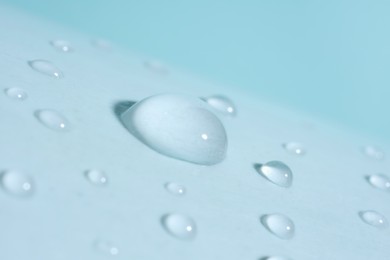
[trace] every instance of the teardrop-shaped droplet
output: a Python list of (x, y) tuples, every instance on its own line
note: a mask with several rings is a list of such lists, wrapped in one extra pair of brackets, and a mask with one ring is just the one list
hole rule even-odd
[(262, 216), (261, 219), (262, 224), (266, 227), (268, 231), (269, 231), (278, 237), (282, 239), (290, 239), (294, 236), (295, 232), (295, 227), (293, 221), (285, 215), (276, 213), (278, 214), (271, 214)]
[(182, 185), (174, 182), (170, 182), (165, 184), (165, 189), (170, 193), (176, 196), (181, 196), (185, 195), (186, 191), (186, 188)]
[(63, 74), (60, 69), (50, 62), (46, 60), (31, 60), (33, 61), (28, 61), (29, 66), (36, 71), (51, 77), (54, 78), (58, 79), (63, 78)]
[(112, 242), (105, 240), (96, 240), (94, 244), (94, 248), (100, 253), (111, 256), (116, 256), (119, 254), (119, 250), (117, 246), (115, 246)]
[(304, 146), (301, 144), (297, 142), (289, 142), (282, 145), (285, 150), (290, 153), (296, 155), (301, 156), (305, 154), (306, 154), (306, 150)]
[(70, 129), (70, 124), (67, 119), (58, 112), (53, 110), (46, 109), (44, 110), (39, 110), (35, 112), (35, 115), (40, 122), (47, 127), (53, 130), (64, 132), (69, 131)]
[(68, 41), (62, 40), (53, 40), (55, 41), (51, 41), (50, 43), (53, 47), (59, 51), (64, 52), (72, 52), (73, 50), (70, 43)]
[(375, 211), (369, 210), (367, 211), (363, 211), (359, 212), (359, 215), (362, 220), (367, 224), (381, 229), (386, 228), (388, 225), (387, 219), (381, 214)]
[(196, 233), (196, 225), (194, 221), (189, 217), (181, 214), (169, 214), (162, 217), (162, 224), (166, 231), (175, 237), (183, 240), (187, 240), (192, 239), (195, 237)]
[(0, 175), (1, 179), (1, 184), (4, 190), (8, 192), (8, 193), (16, 196), (23, 197), (31, 196), (33, 193), (34, 187), (32, 178), (26, 174), (22, 172), (14, 170), (8, 170), (10, 171), (6, 171)]
[(367, 177), (369, 183), (374, 187), (378, 189), (389, 191), (390, 191), (390, 178), (383, 174), (374, 174)]
[(150, 97), (138, 102), (121, 115), (121, 120), (124, 126), (136, 137), (151, 148), (160, 153), (170, 157), (202, 165), (212, 165), (220, 162), (225, 158), (227, 147), (227, 138), (224, 126), (218, 118), (208, 109), (206, 104), (199, 99), (183, 95), (167, 94), (163, 94)]
[(231, 116), (235, 116), (236, 114), (236, 109), (234, 103), (228, 98), (222, 95), (215, 95), (204, 99), (209, 105), (223, 114)]
[(14, 88), (9, 88), (5, 89), (5, 93), (8, 97), (13, 99), (15, 100), (22, 101), (26, 99), (27, 99), (28, 96), (26, 92), (22, 89), (13, 87)]
[(291, 186), (293, 180), (293, 176), (292, 172), (288, 166), (282, 162), (278, 161), (271, 161), (264, 164), (256, 164), (255, 167), (260, 174), (273, 183), (281, 187), (283, 187), (287, 188)]
[(377, 160), (383, 160), (385, 156), (385, 153), (379, 148), (375, 146), (370, 145), (363, 147), (363, 153), (368, 157)]
[(106, 185), (108, 181), (107, 177), (104, 171), (93, 169), (92, 169), (85, 172), (85, 176), (89, 182), (95, 185), (102, 186), (102, 185)]

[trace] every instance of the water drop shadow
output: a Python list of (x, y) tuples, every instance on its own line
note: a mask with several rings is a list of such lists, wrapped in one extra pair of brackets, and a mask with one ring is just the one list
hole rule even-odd
[(261, 170), (262, 164), (256, 163), (254, 165), (253, 163), (253, 168), (259, 173), (261, 174)]
[(136, 102), (137, 101), (131, 101), (125, 100), (127, 101), (120, 101), (116, 102), (113, 106), (113, 111), (118, 120), (120, 121), (120, 118), (123, 113), (133, 106)]

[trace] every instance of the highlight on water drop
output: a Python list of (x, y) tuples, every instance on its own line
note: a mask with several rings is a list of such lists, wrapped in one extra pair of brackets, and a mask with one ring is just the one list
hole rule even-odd
[(45, 75), (53, 78), (60, 79), (64, 77), (64, 76), (61, 70), (54, 65), (54, 64), (49, 61), (45, 60), (37, 59), (38, 60), (34, 60), (28, 61), (28, 65), (34, 70)]
[(257, 171), (259, 173), (268, 180), (273, 183), (281, 187), (287, 188), (291, 186), (293, 181), (293, 174), (291, 170), (287, 165), (280, 161), (271, 161), (264, 164), (255, 164), (254, 167)]
[(119, 248), (114, 244), (110, 241), (106, 240), (98, 239), (94, 242), (93, 246), (98, 253), (105, 254), (105, 255), (114, 257), (119, 255)]
[(169, 182), (164, 185), (164, 186), (167, 191), (171, 194), (177, 196), (184, 196), (186, 193), (186, 188), (182, 185), (178, 183), (173, 182)]
[(296, 142), (288, 142), (283, 144), (282, 145), (282, 146), (288, 153), (293, 154), (298, 156), (302, 156), (306, 154), (306, 150), (303, 144)]
[(276, 236), (282, 239), (292, 239), (295, 233), (295, 226), (293, 222), (290, 218), (283, 214), (277, 213), (273, 213), (275, 214), (269, 214), (261, 216), (260, 220), (264, 227), (270, 232)]
[(23, 101), (27, 99), (28, 95), (24, 90), (20, 88), (12, 87), (13, 88), (8, 88), (4, 90), (5, 95), (10, 98), (19, 101)]
[(383, 174), (374, 174), (367, 177), (367, 181), (371, 184), (372, 187), (382, 190), (386, 191), (390, 191), (390, 178), (387, 176)]
[(388, 222), (386, 218), (383, 215), (376, 211), (372, 210), (367, 210), (365, 211), (361, 211), (358, 213), (361, 219), (367, 224), (371, 226), (375, 227), (379, 229), (383, 229), (388, 227)]
[(197, 231), (196, 225), (194, 220), (186, 215), (175, 213), (171, 214), (167, 214), (162, 217), (161, 220), (162, 225), (167, 232), (176, 238), (180, 239), (181, 240), (189, 240), (194, 239), (195, 236)]
[(236, 113), (236, 108), (232, 100), (231, 100), (227, 97), (223, 95), (215, 95), (202, 99), (206, 102), (212, 107), (221, 113), (225, 115), (231, 116), (235, 116), (237, 112)]
[(0, 175), (1, 185), (3, 189), (4, 190), (9, 194), (20, 197), (28, 197), (32, 195), (34, 191), (34, 183), (32, 177), (31, 177), (25, 173), (15, 170), (9, 170), (2, 172)]
[(56, 50), (67, 53), (72, 52), (73, 52), (73, 48), (71, 46), (70, 42), (63, 40), (52, 40), (54, 41), (50, 41), (50, 45), (52, 45)]
[(69, 122), (63, 115), (58, 112), (54, 110), (48, 109), (44, 109), (40, 110), (37, 110), (34, 115), (39, 121), (41, 123), (48, 128), (57, 131), (62, 132), (66, 132), (70, 130), (70, 124)]
[(95, 169), (91, 169), (86, 171), (85, 170), (84, 176), (85, 174), (86, 179), (92, 184), (99, 186), (102, 186), (107, 185), (108, 179), (106, 173), (103, 171)]

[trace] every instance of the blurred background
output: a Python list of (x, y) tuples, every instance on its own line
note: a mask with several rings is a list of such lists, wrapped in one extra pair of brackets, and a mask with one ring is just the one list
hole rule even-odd
[(255, 92), (264, 99), (299, 109), (382, 139), (390, 140), (390, 119), (388, 115), (390, 111), (390, 0), (329, 0), (325, 1), (307, 0), (180, 0), (159, 1), (143, 0), (113, 0), (109, 1), (85, 0), (71, 0), (67, 1), (51, 0), (2, 0), (2, 2), (88, 34), (96, 35), (135, 51), (150, 55), (175, 66), (188, 70), (211, 80), (239, 88), (243, 91)]

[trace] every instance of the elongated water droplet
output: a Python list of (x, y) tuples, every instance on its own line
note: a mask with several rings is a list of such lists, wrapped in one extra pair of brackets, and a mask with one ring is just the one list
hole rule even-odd
[(112, 242), (105, 240), (96, 240), (94, 244), (94, 248), (99, 252), (106, 255), (112, 256), (116, 256), (119, 254), (119, 250), (117, 246), (115, 246)]
[(256, 164), (255, 167), (258, 172), (267, 179), (273, 183), (281, 187), (287, 188), (291, 186), (293, 180), (293, 176), (292, 172), (289, 167), (282, 162), (278, 161), (271, 161), (264, 164)]
[(185, 195), (186, 191), (186, 188), (182, 185), (177, 183), (171, 182), (165, 184), (165, 189), (170, 193), (176, 196), (181, 196)]
[(305, 154), (306, 154), (306, 152), (305, 148), (302, 144), (295, 142), (289, 142), (282, 145), (285, 150), (290, 153), (296, 155), (301, 156)]
[(70, 128), (70, 124), (66, 118), (56, 111), (47, 109), (43, 110), (39, 110), (35, 112), (35, 115), (38, 120), (44, 125), (49, 128), (53, 130), (64, 132), (68, 131)]
[(31, 177), (26, 174), (22, 172), (13, 170), (3, 172), (0, 176), (1, 178), (1, 184), (4, 190), (8, 192), (8, 193), (16, 196), (23, 197), (31, 196), (33, 192), (34, 188), (33, 181)]
[(29, 66), (36, 71), (46, 75), (54, 78), (59, 79), (63, 77), (63, 74), (60, 69), (58, 69), (55, 65), (50, 62), (46, 60), (31, 60), (33, 61), (28, 61)]
[(92, 169), (85, 172), (85, 176), (89, 182), (95, 185), (102, 186), (102, 185), (106, 185), (108, 181), (107, 177), (104, 171)]
[(162, 224), (166, 231), (175, 237), (183, 240), (187, 240), (192, 239), (195, 237), (196, 233), (196, 225), (194, 221), (189, 217), (181, 214), (169, 214), (162, 217)]
[(236, 114), (236, 109), (234, 103), (228, 98), (222, 95), (215, 95), (204, 99), (209, 105), (223, 114), (231, 116), (235, 116)]
[(212, 165), (220, 162), (225, 158), (227, 147), (227, 138), (225, 129), (221, 122), (211, 111), (207, 109), (207, 105), (199, 99), (182, 95), (166, 94), (161, 94), (147, 98), (135, 104), (121, 115), (121, 120), (124, 126), (136, 137), (151, 148), (160, 153), (170, 157), (202, 165)]
[(383, 160), (385, 156), (385, 153), (379, 148), (375, 146), (370, 145), (363, 147), (363, 153), (368, 157), (377, 160)]
[(378, 189), (389, 191), (390, 191), (390, 178), (383, 174), (374, 174), (367, 177), (369, 183), (374, 187)]
[(73, 50), (70, 43), (68, 41), (62, 40), (53, 40), (55, 41), (51, 41), (50, 43), (53, 47), (59, 51), (64, 52), (72, 52)]
[(384, 216), (377, 212), (375, 211), (370, 210), (366, 211), (363, 211), (359, 212), (359, 215), (362, 220), (367, 224), (378, 228), (381, 229), (386, 228), (388, 225), (387, 219)]
[(268, 231), (269, 231), (278, 237), (282, 239), (290, 239), (294, 236), (295, 232), (295, 227), (293, 221), (285, 215), (276, 213), (277, 214), (271, 214), (262, 216), (261, 219), (262, 224), (266, 227)]
[(26, 92), (22, 89), (13, 87), (14, 88), (9, 88), (5, 89), (5, 93), (8, 97), (19, 101), (23, 101), (23, 100), (27, 99), (28, 96)]

